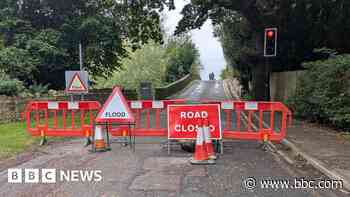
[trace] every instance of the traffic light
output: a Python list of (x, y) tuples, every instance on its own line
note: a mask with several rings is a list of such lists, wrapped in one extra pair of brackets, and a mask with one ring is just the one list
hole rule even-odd
[(275, 57), (277, 53), (277, 28), (266, 28), (264, 34), (264, 57)]

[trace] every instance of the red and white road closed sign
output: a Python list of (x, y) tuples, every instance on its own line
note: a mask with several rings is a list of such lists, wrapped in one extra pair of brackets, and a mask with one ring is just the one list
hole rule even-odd
[(198, 104), (194, 105), (168, 105), (168, 139), (195, 139), (196, 137), (197, 129), (204, 124), (208, 124), (210, 128), (211, 139), (221, 139), (221, 131), (220, 106), (217, 104)]

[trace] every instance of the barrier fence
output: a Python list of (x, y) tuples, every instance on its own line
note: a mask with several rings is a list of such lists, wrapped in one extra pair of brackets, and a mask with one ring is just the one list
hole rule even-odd
[(135, 136), (148, 136), (167, 137), (168, 133), (166, 122), (167, 118), (167, 106), (175, 104), (197, 103), (214, 104), (220, 104), (221, 110), (221, 125), (223, 132), (223, 139), (261, 140), (280, 141), (285, 137), (287, 126), (291, 124), (292, 118), (292, 114), (290, 110), (280, 102), (264, 102), (230, 101), (196, 100), (198, 101), (178, 100), (168, 100), (160, 101), (144, 100), (142, 101), (129, 101), (128, 104), (135, 116), (136, 124), (134, 128), (129, 129), (127, 126), (110, 126), (109, 131), (114, 136), (120, 136), (125, 135), (130, 132)]
[[(224, 139), (233, 139), (271, 141), (280, 141), (285, 137), (287, 127), (291, 124), (292, 114), (288, 108), (279, 102), (261, 102), (239, 101), (225, 100), (227, 101), (203, 100), (190, 101), (185, 99), (176, 99), (172, 100), (162, 100), (158, 101), (150, 100), (142, 100), (128, 101), (128, 104), (135, 117), (135, 123), (134, 127), (119, 125), (108, 125), (108, 131), (113, 136), (126, 136), (130, 135), (138, 137), (168, 137), (167, 118), (167, 105), (183, 105), (187, 103), (216, 104), (220, 105), (222, 135)], [(59, 101), (32, 101), (27, 104), (25, 114), (28, 132), (33, 136), (42, 136), (89, 137), (94, 133), (95, 116), (102, 106), (96, 101), (81, 101), (77, 102)]]
[(41, 137), (50, 136), (75, 137), (89, 137), (92, 135), (94, 128), (94, 122), (95, 116), (101, 106), (99, 102), (95, 101), (81, 101), (77, 102), (59, 101), (31, 101), (26, 105), (25, 114), (27, 130), (32, 136), (43, 136)]

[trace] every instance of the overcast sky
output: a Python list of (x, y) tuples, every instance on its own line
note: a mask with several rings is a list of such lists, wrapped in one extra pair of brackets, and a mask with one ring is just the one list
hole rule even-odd
[[(201, 77), (206, 80), (208, 79), (208, 75), (211, 71), (215, 73), (215, 78), (218, 79), (221, 71), (225, 66), (225, 62), (221, 45), (219, 41), (213, 35), (213, 28), (211, 23), (212, 22), (208, 20), (201, 29), (198, 29), (191, 31), (192, 39), (196, 45), (199, 50), (200, 54), (200, 59), (204, 69), (201, 72)], [(175, 0), (176, 9), (166, 13), (166, 29), (170, 35), (173, 33), (178, 22), (182, 17), (180, 13), (183, 7), (187, 1), (183, 0)]]

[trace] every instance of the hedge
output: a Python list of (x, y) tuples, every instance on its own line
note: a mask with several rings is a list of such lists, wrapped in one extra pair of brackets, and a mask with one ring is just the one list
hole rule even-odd
[(340, 55), (323, 61), (319, 61), (304, 63), (303, 66), (308, 70), (300, 77), (295, 95), (294, 95), (288, 99), (288, 103), (293, 110), (296, 116), (309, 120), (331, 125), (346, 131), (350, 131), (350, 54)]

